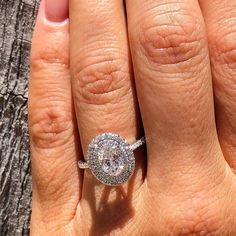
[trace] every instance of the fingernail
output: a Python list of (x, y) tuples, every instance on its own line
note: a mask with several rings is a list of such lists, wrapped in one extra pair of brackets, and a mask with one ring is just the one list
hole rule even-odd
[(45, 15), (48, 21), (54, 22), (58, 22), (57, 23), (65, 21), (68, 17), (69, 13), (68, 6), (68, 0), (45, 0)]

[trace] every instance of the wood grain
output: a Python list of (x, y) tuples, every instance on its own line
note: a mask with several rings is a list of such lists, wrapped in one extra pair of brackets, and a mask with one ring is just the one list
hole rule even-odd
[(29, 59), (32, 33), (37, 12), (39, 0), (0, 0), (0, 117), (1, 115), (0, 124), (0, 236), (25, 235), (29, 235), (29, 223), (31, 207), (31, 179), (30, 170), (29, 143), (27, 125), (27, 107), (29, 68)]

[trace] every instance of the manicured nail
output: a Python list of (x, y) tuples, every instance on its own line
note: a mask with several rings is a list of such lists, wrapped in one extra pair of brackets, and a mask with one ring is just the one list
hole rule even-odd
[(68, 17), (69, 13), (68, 6), (68, 0), (45, 0), (45, 14), (48, 21), (55, 22), (61, 22), (65, 21)]

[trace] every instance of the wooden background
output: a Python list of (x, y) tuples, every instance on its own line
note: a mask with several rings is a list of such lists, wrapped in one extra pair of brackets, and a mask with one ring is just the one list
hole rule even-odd
[(0, 122), (0, 236), (25, 235), (29, 235), (29, 223), (31, 207), (31, 183), (28, 134), (27, 129), (27, 92), (29, 73), (29, 58), (32, 33), (37, 12), (39, 0), (0, 0), (0, 113), (1, 117)]

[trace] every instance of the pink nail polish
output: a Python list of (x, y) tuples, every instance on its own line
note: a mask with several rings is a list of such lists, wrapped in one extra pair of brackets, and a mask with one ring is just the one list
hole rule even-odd
[(55, 22), (61, 22), (65, 21), (68, 17), (69, 15), (68, 4), (68, 0), (45, 0), (45, 15), (48, 21)]

